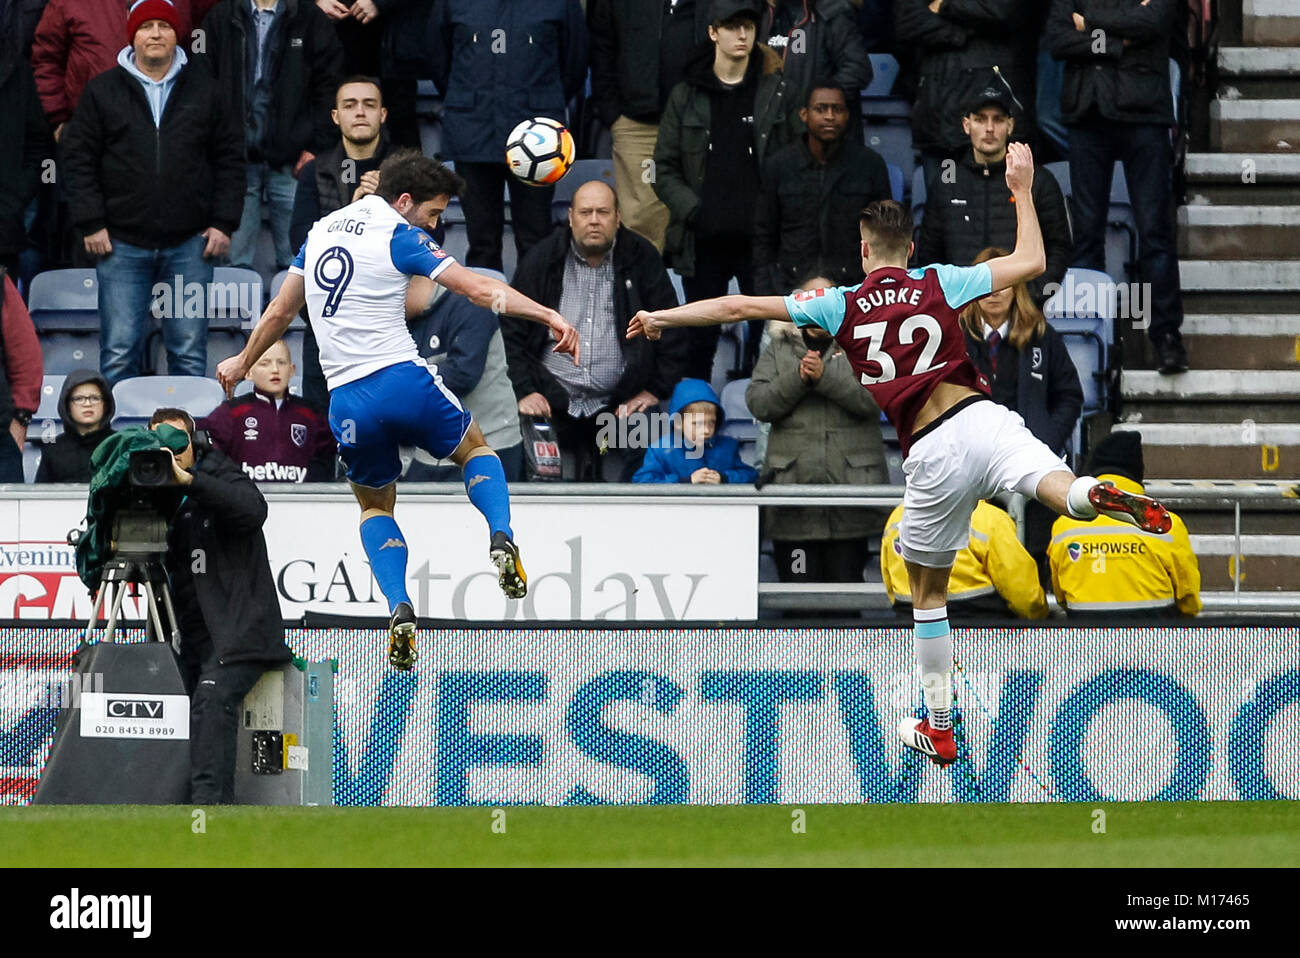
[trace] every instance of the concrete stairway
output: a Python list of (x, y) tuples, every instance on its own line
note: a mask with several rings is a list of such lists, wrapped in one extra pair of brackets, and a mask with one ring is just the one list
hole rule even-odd
[[(1142, 432), (1148, 478), (1300, 479), (1300, 0), (1243, 0), (1239, 36), (1222, 40), (1218, 55), (1219, 89), (1210, 109), (1211, 153), (1189, 154), (1186, 166), (1188, 201), (1178, 212), (1180, 271), (1186, 317), (1183, 330), (1192, 370), (1170, 378), (1141, 369), (1125, 370), (1121, 378), (1122, 416), (1115, 428)], [(1242, 512), (1242, 557), (1233, 557), (1232, 517), (1218, 508), (1182, 512), (1199, 553), (1206, 589), (1232, 589), (1234, 575), (1244, 590), (1300, 590), (1300, 500), (1254, 503)]]

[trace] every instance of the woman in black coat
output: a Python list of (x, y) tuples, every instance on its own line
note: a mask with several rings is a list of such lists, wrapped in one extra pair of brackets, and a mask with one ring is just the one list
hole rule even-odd
[[(1062, 337), (1046, 321), (1024, 282), (971, 303), (960, 313), (969, 357), (979, 370), (990, 380), (993, 399), (1019, 414), (1032, 434), (1055, 452), (1062, 454), (1078, 421), (1084, 400), (1078, 373)], [(1054, 514), (1033, 500), (1026, 505), (1025, 547), (1043, 565)], [(993, 247), (985, 249), (975, 258), (975, 265), (1010, 252)]]

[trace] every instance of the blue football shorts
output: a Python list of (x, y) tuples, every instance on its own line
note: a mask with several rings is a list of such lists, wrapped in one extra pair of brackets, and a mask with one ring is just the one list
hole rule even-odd
[(445, 388), (433, 368), (417, 362), (403, 362), (379, 370), (363, 378), (338, 387), (330, 392), (329, 423), (350, 481), (361, 486), (380, 488), (396, 480), (401, 473), (400, 446), (418, 446), (439, 459), (448, 458), (461, 443), (473, 419), (454, 394)]

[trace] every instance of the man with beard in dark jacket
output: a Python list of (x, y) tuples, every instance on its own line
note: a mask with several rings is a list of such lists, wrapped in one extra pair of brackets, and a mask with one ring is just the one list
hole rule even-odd
[(245, 131), (246, 190), (240, 227), (231, 238), (229, 258), (232, 265), (251, 269), (260, 233), (265, 189), (277, 270), (287, 268), (297, 248), (291, 248), (289, 232), (297, 175), (306, 162), (335, 143), (335, 129), (329, 118), (336, 88), (342, 74), (343, 52), (329, 19), (308, 0), (221, 0), (203, 22), (207, 47), (201, 61), (211, 69)]
[(784, 147), (771, 156), (765, 169), (754, 229), (754, 288), (758, 295), (786, 295), (815, 269), (825, 273), (835, 287), (858, 284), (862, 276), (858, 222), (861, 210), (872, 202), (891, 198), (888, 169), (880, 155), (847, 133), (850, 108), (842, 88), (830, 77), (815, 81), (799, 117), (808, 130), (795, 142)]
[(580, 366), (552, 350), (546, 329), (539, 338), (531, 328), (537, 325), (501, 315), (500, 322), (509, 370), (520, 415), (551, 418), (562, 450), (573, 458), (578, 479), (602, 479), (597, 435), (611, 413), (621, 417), (646, 413), (671, 394), (685, 360), (686, 336), (679, 334), (655, 343), (625, 339), (629, 318), (652, 302), (670, 308), (678, 301), (661, 260), (650, 241), (620, 225), (616, 194), (602, 181), (589, 181), (576, 191), (566, 227), (557, 228), (520, 262), (512, 286), (539, 303), (559, 311), (581, 334)]
[[(224, 255), (241, 218), (244, 190), (243, 135), (208, 70), (191, 63), (177, 44), (178, 13), (169, 0), (137, 0), (128, 13), (127, 47), (119, 53), (118, 66), (90, 80), (63, 136), (65, 176), (74, 223), (84, 236), (85, 251), (97, 257), (101, 335), (101, 370), (110, 385), (141, 373), (152, 311), (160, 313), (169, 374), (203, 376), (207, 369), (207, 297), (188, 295), (195, 287), (210, 285), (214, 260)], [(168, 296), (156, 296), (155, 284), (166, 284)], [(182, 301), (182, 315), (174, 315), (173, 301)]]
[[(665, 262), (682, 276), (686, 299), (691, 302), (723, 295), (734, 277), (742, 293), (753, 293), (754, 202), (760, 191), (760, 172), (767, 156), (795, 137), (798, 103), (792, 100), (779, 69), (779, 59), (768, 47), (754, 45), (760, 14), (750, 0), (713, 0), (709, 33), (712, 42), (687, 67), (684, 80), (672, 91), (661, 122), (655, 154), (656, 192), (669, 209), (670, 219), (665, 242)], [(687, 329), (690, 346), (685, 376), (709, 381), (720, 332), (714, 325)], [(752, 349), (742, 366), (752, 368), (762, 324), (751, 326)]]
[[(969, 137), (971, 149), (962, 153), (950, 175), (939, 176), (928, 196), (914, 260), (918, 267), (938, 263), (971, 264), (981, 251), (990, 247), (1015, 247), (1016, 211), (1005, 182), (1007, 144), (1016, 126), (1014, 102), (995, 78), (964, 105), (962, 124)], [(1039, 167), (1031, 188), (1046, 250), (1046, 271), (1027, 285), (1039, 306), (1048, 298), (1045, 287), (1060, 282), (1070, 262), (1072, 251), (1069, 220), (1060, 186), (1050, 171)]]
[(901, 46), (916, 49), (919, 57), (919, 74), (912, 116), (913, 146), (922, 152), (927, 189), (932, 189), (942, 162), (965, 149), (968, 141), (955, 110), (986, 84), (986, 78), (996, 66), (998, 79), (1017, 103), (1017, 139), (1033, 143), (1035, 128), (1027, 106), (1032, 105), (1037, 52), (1036, 37), (1026, 35), (1016, 27), (1022, 23), (1026, 5), (1040, 0), (896, 0), (895, 13), (896, 38)]
[(210, 450), (196, 461), (193, 419), (182, 409), (160, 408), (151, 416), (150, 429), (166, 424), (187, 432), (192, 443), (180, 454), (173, 454), (175, 478), (185, 490), (185, 499), (170, 523), (166, 561), (181, 635), (180, 666), (191, 700), (191, 803), (202, 805), (228, 804), (234, 801), (234, 774), (238, 714), (242, 701), (264, 672), (290, 660), (262, 527), (267, 516), (267, 503), (255, 484), (219, 450)]
[(1053, 56), (1067, 62), (1061, 100), (1062, 116), (1069, 130), (1075, 244), (1073, 266), (1104, 271), (1104, 244), (1114, 163), (1122, 160), (1138, 231), (1138, 266), (1141, 281), (1151, 286), (1148, 334), (1155, 349), (1160, 374), (1182, 373), (1189, 367), (1181, 335), (1183, 311), (1179, 281), (1172, 174), (1173, 154), (1170, 132), (1175, 123), (1169, 68), (1170, 49), (1176, 21), (1175, 0), (1053, 0), (1045, 31)]
[(90, 457), (100, 443), (115, 431), (109, 426), (115, 412), (114, 399), (105, 379), (95, 371), (82, 369), (67, 375), (57, 404), (64, 430), (53, 442), (44, 444), (41, 449), (41, 460), (35, 479), (36, 483), (89, 482), (92, 474)]
[(813, 83), (827, 77), (832, 79), (845, 91), (846, 101), (852, 104), (849, 117), (849, 136), (861, 139), (862, 131), (859, 91), (870, 84), (873, 71), (856, 19), (858, 14), (848, 0), (767, 0), (757, 37), (781, 57), (783, 73), (792, 102), (802, 104), (806, 102)]

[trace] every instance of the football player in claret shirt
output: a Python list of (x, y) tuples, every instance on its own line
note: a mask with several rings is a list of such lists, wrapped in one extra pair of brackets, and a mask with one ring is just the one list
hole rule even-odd
[(905, 744), (946, 765), (957, 757), (951, 726), (952, 645), (946, 609), (948, 579), (957, 552), (968, 544), (971, 515), (978, 502), (1003, 490), (1036, 498), (1060, 514), (1088, 520), (1101, 513), (1162, 535), (1172, 527), (1169, 515), (1160, 503), (1090, 477), (1075, 477), (1058, 457), (1029, 432), (1019, 415), (991, 401), (989, 384), (968, 359), (958, 313), (965, 304), (1039, 275), (1045, 268), (1044, 246), (1032, 198), (1033, 162), (1029, 147), (1015, 142), (1008, 147), (1005, 176), (1017, 210), (1017, 241), (1013, 253), (970, 267), (935, 265), (908, 270), (913, 225), (909, 211), (894, 201), (879, 201), (863, 210), (860, 223), (864, 281), (860, 286), (811, 290), (784, 297), (727, 296), (660, 311), (638, 313), (629, 324), (628, 335), (656, 338), (665, 327), (716, 324), (754, 319), (789, 319), (802, 327), (817, 326), (829, 332), (843, 348), (859, 377), (896, 429), (904, 457), (905, 511), (898, 535), (908, 575), (914, 613), (914, 646), (920, 666), (927, 716), (900, 721), (899, 733)]

